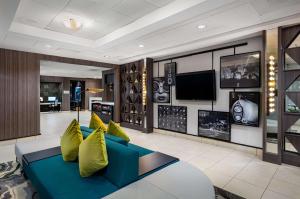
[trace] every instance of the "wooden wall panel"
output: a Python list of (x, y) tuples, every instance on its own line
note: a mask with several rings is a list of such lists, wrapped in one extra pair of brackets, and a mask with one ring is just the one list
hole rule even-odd
[[(40, 54), (4, 49), (0, 49), (0, 127), (0, 140), (5, 140), (31, 136), (40, 134), (40, 109), (39, 105), (40, 87), (40, 61), (44, 60), (60, 62), (74, 64), (89, 65), (101, 67), (114, 68), (113, 64), (76, 59)], [(88, 82), (87, 85), (95, 85)]]
[(39, 63), (36, 54), (20, 52), (16, 51), (0, 49), (0, 93), (0, 108), (1, 112), (0, 117), (0, 140), (4, 140), (35, 135), (40, 134), (39, 97)]

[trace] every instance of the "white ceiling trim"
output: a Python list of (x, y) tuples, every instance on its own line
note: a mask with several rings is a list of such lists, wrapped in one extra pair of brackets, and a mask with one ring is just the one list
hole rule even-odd
[(10, 27), (9, 31), (17, 33), (19, 33), (27, 35), (44, 39), (52, 40), (67, 43), (73, 44), (86, 47), (91, 47), (94, 45), (94, 41), (92, 40), (74, 36), (67, 34), (56, 32), (49, 30), (38, 28), (31, 26), (25, 25), (17, 22), (13, 22)]
[(173, 46), (169, 48), (164, 48), (143, 54), (138, 55), (118, 60), (122, 63), (130, 62), (139, 59), (146, 57), (150, 57), (155, 58), (162, 57), (182, 52), (195, 50), (209, 46), (213, 46), (222, 44), (227, 43), (231, 41), (235, 41), (249, 35), (257, 34), (259, 32), (276, 28), (281, 26), (285, 26), (299, 23), (300, 19), (300, 14), (295, 15), (291, 16), (272, 21), (271, 22), (263, 23), (249, 27), (224, 33), (203, 38), (177, 46)]
[(134, 33), (144, 28), (161, 21), (172, 16), (191, 8), (208, 0), (191, 0), (185, 1), (181, 0), (177, 0), (163, 7), (158, 9), (147, 15), (139, 19), (134, 22), (119, 29), (97, 40), (96, 41), (96, 47), (99, 47), (118, 39), (119, 39), (128, 35), (132, 33)]

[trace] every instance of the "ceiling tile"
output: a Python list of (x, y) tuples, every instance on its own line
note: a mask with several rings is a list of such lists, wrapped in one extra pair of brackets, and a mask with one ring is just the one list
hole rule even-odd
[(122, 2), (112, 8), (114, 10), (121, 13), (122, 14), (129, 16), (133, 18), (137, 18), (142, 17), (158, 8), (158, 7), (143, 0), (123, 0)]
[(292, 6), (300, 3), (300, 1), (298, 0), (262, 0), (251, 0), (251, 5), (256, 9), (259, 14), (260, 15), (264, 15), (271, 12), (275, 11), (279, 9), (281, 9), (287, 6)]
[(67, 4), (68, 0), (57, 0), (53, 1), (45, 0), (22, 0), (20, 3), (15, 19), (18, 22), (36, 27), (43, 28), (48, 25), (51, 21), (60, 11)]
[(174, 1), (175, 0), (146, 0), (147, 2), (152, 4), (158, 7), (162, 7)]

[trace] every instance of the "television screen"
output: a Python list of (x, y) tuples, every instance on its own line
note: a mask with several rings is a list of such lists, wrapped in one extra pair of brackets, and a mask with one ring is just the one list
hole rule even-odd
[(204, 71), (189, 73), (177, 74), (176, 77), (176, 99), (181, 100), (216, 100), (216, 89), (215, 70), (207, 70), (209, 71)]
[(48, 101), (56, 101), (56, 97), (48, 97)]

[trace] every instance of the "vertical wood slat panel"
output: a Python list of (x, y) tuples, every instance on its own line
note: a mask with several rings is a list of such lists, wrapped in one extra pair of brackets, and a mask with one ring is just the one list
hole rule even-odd
[(39, 101), (39, 64), (35, 54), (15, 51), (10, 50), (0, 49), (0, 70), (1, 74), (0, 83), (1, 87), (0, 106), (1, 111), (0, 118), (0, 123), (1, 127), (0, 132), (0, 140), (4, 140), (35, 135), (39, 135), (39, 111), (38, 107)]

